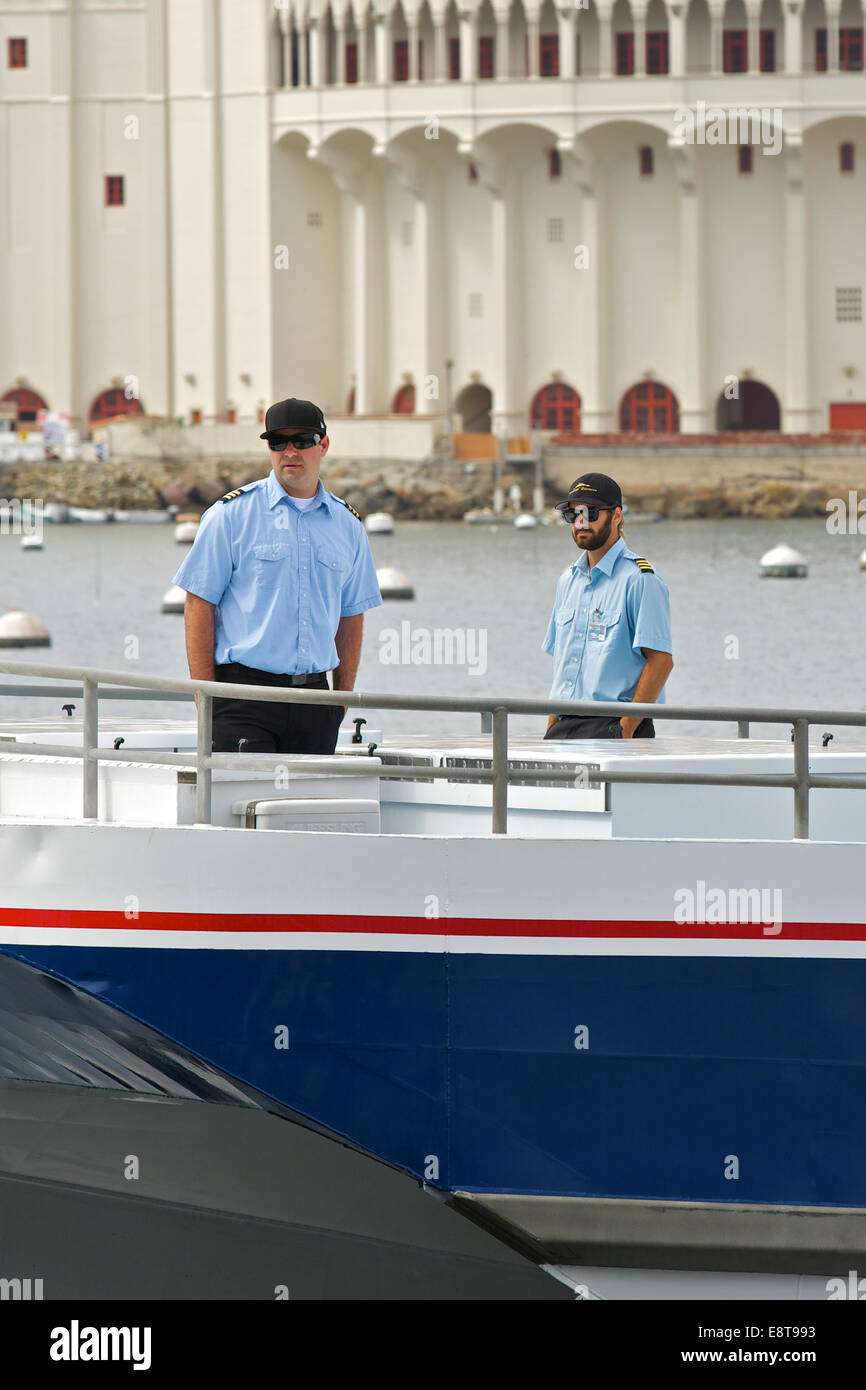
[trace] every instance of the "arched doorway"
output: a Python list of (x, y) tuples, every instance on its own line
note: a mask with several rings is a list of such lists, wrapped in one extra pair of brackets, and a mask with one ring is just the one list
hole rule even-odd
[(531, 428), (543, 430), (554, 430), (560, 433), (578, 433), (580, 428), (580, 397), (572, 387), (562, 382), (552, 382), (540, 389), (533, 398), (530, 412)]
[(47, 403), (39, 394), (26, 388), (17, 388), (7, 392), (0, 400), (0, 405), (15, 408), (17, 416), (16, 423), (16, 429), (28, 428), (36, 423), (38, 412), (42, 410), (47, 410)]
[(138, 416), (144, 414), (140, 399), (127, 397), (122, 388), (111, 388), (97, 395), (91, 405), (88, 418), (91, 425), (126, 416)]
[(397, 414), (410, 414), (415, 412), (415, 388), (414, 384), (409, 383), (400, 388), (393, 399), (392, 406), (392, 413)]
[(737, 398), (728, 399), (723, 392), (718, 398), (716, 412), (716, 427), (719, 432), (738, 431), (778, 431), (780, 427), (780, 405), (775, 393), (761, 381), (739, 380)]
[(490, 389), (479, 383), (473, 383), (462, 390), (456, 397), (455, 408), (462, 418), (462, 433), (491, 433), (491, 423), (492, 393)]
[(672, 391), (661, 383), (645, 380), (633, 386), (624, 394), (620, 406), (620, 430), (625, 433), (674, 434), (679, 432), (678, 402)]

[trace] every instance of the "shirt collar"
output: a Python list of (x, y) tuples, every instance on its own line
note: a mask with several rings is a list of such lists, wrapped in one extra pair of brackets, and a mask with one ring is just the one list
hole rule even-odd
[[(272, 469), (267, 478), (266, 488), (269, 508), (272, 509), (282, 501), (290, 502), (289, 495), (278, 481)], [(314, 499), (320, 504), (324, 504), (331, 512), (331, 505), (330, 496), (324, 488), (320, 477)]]
[[(624, 540), (621, 536), (609, 549), (593, 568), (593, 572), (597, 570), (610, 577), (615, 563), (619, 556), (625, 552), (626, 548)], [(574, 568), (579, 569), (585, 574), (589, 573), (588, 556), (584, 550), (576, 562)]]

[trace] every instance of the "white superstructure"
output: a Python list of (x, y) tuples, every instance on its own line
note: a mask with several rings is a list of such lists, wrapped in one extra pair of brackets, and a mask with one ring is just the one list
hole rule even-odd
[[(862, 289), (866, 276), (866, 89), (860, 0), (711, 0), (587, 0), (586, 5), (520, 3), (331, 4), (233, 0), (0, 0), (0, 398), (21, 391), (87, 425), (130, 409), (173, 419), (253, 422), (264, 403), (291, 393), (319, 400), (328, 418), (400, 415), (383, 429), (411, 434), (411, 416), (449, 418), (458, 430), (618, 432), (622, 428), (705, 433), (744, 426), (814, 434), (866, 425)], [(353, 426), (346, 418), (340, 432), (350, 452)], [(18, 396), (23, 423), (34, 400)]]

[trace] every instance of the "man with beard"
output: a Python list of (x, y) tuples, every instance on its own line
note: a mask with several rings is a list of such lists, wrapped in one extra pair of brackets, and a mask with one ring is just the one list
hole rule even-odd
[[(572, 483), (567, 498), (556, 506), (571, 525), (573, 541), (582, 554), (559, 578), (554, 606), (542, 649), (555, 657), (551, 701), (564, 700), (651, 703), (663, 702), (663, 687), (672, 668), (669, 591), (650, 563), (627, 548), (622, 537), (622, 493), (616, 481), (601, 473), (587, 473)], [(625, 715), (621, 718), (550, 715), (545, 739), (655, 737), (653, 721)]]

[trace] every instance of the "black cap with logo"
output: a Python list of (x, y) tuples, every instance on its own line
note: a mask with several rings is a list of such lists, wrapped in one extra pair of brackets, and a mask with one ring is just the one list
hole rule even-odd
[(290, 398), (270, 406), (266, 413), (265, 422), (265, 432), (259, 437), (266, 440), (268, 435), (285, 429), (306, 427), (319, 433), (324, 437), (327, 431), (324, 417), (320, 408), (311, 402), (294, 398)]
[(604, 507), (622, 506), (622, 493), (618, 484), (606, 474), (592, 472), (583, 475), (575, 480), (570, 486), (567, 499), (555, 505), (557, 509), (572, 507), (581, 503)]

